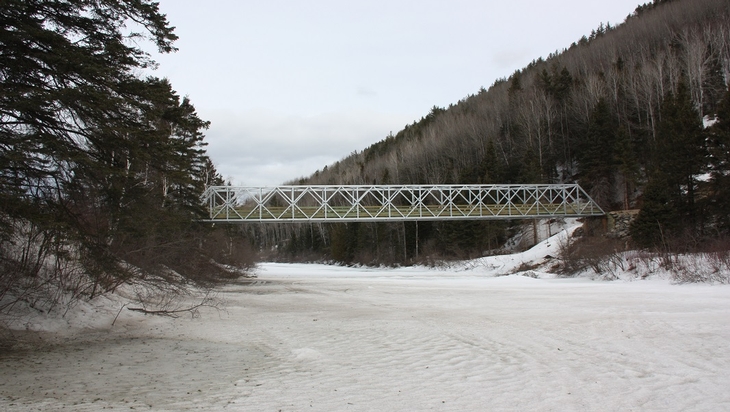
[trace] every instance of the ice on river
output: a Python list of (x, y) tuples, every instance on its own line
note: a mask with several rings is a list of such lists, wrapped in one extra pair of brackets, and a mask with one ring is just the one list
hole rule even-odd
[(0, 355), (0, 410), (60, 410), (97, 411), (102, 409), (240, 411), (524, 411), (641, 411), (730, 410), (730, 286), (674, 285), (662, 280), (622, 281), (611, 282), (516, 275), (493, 277), (494, 267), (483, 262), (468, 269), (366, 269), (317, 265), (261, 264), (256, 280), (223, 288), (217, 296), (225, 301), (225, 310), (203, 309), (199, 317), (159, 318), (123, 310), (113, 327), (109, 326), (119, 308), (96, 309), (94, 328), (84, 328), (83, 315), (68, 329), (49, 331), (45, 344), (16, 348)]

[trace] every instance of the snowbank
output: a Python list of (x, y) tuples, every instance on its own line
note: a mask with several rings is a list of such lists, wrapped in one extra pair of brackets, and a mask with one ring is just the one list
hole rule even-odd
[(14, 331), (28, 343), (0, 353), (0, 409), (17, 411), (58, 410), (96, 411), (106, 409), (241, 411), (371, 411), (558, 410), (562, 411), (619, 410), (730, 410), (730, 285), (676, 284), (660, 278), (631, 282), (596, 282), (587, 277), (562, 279), (542, 270), (550, 265), (561, 244), (575, 227), (570, 227), (523, 253), (485, 258), (444, 268), (417, 267), (386, 269), (264, 263), (258, 267), (258, 278), (221, 288), (217, 297), (225, 302), (225, 310), (202, 308), (198, 317), (160, 318), (123, 310), (124, 298), (115, 297), (80, 305), (62, 319), (35, 320), (26, 324), (57, 337), (52, 343), (31, 343), (32, 332)]

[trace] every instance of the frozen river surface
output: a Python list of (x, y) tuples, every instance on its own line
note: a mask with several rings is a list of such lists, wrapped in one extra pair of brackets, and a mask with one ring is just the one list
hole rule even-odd
[[(254, 282), (225, 287), (218, 296), (225, 301), (225, 311), (203, 310), (200, 317), (159, 318), (123, 310), (114, 326), (58, 331), (48, 344), (23, 346), (0, 354), (0, 410), (113, 410), (298, 411), (632, 411), (730, 411), (730, 286), (672, 285), (665, 281), (601, 282), (579, 279), (535, 279), (523, 276), (487, 277), (422, 269), (396, 271), (335, 268), (317, 265), (263, 264)], [(107, 313), (108, 325), (118, 309)]]

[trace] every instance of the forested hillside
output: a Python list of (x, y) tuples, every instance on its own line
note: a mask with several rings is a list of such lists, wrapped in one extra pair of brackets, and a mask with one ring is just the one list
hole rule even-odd
[[(657, 0), (638, 7), (620, 25), (603, 24), (565, 49), (549, 55), (446, 108), (434, 107), (428, 115), (381, 141), (294, 183), (303, 184), (353, 184), (544, 183), (579, 182), (606, 210), (642, 208), (631, 230), (636, 246), (644, 247), (666, 246), (696, 248), (730, 233), (730, 92), (730, 3), (726, 0)], [(328, 258), (344, 262), (379, 263), (407, 262), (423, 256), (471, 257), (500, 246), (507, 236), (507, 223), (459, 222), (455, 223), (310, 225), (249, 230), (263, 249), (276, 248), (279, 257)]]
[(142, 76), (143, 70), (155, 64), (139, 45), (147, 41), (164, 53), (174, 51), (175, 33), (156, 3), (146, 0), (82, 1), (8, 0), (0, 8), (0, 313), (19, 302), (43, 309), (113, 290), (122, 283), (154, 277), (163, 283), (208, 282), (229, 274), (214, 261), (242, 267), (249, 263), (243, 254), (233, 257), (229, 237), (193, 221), (202, 215), (199, 197), (207, 184), (222, 182), (205, 151), (204, 132), (209, 123), (199, 118), (190, 100), (179, 97), (167, 80)]

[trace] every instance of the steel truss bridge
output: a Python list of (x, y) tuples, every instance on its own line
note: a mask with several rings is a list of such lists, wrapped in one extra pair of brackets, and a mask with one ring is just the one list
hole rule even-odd
[(604, 211), (576, 184), (559, 184), (555, 185), (336, 185), (257, 187), (211, 186), (205, 191), (202, 200), (209, 212), (209, 217), (204, 221), (233, 223), (256, 222), (284, 223), (291, 222), (364, 222), (448, 220), (491, 219), (535, 219), (557, 217), (575, 217), (604, 216)]

